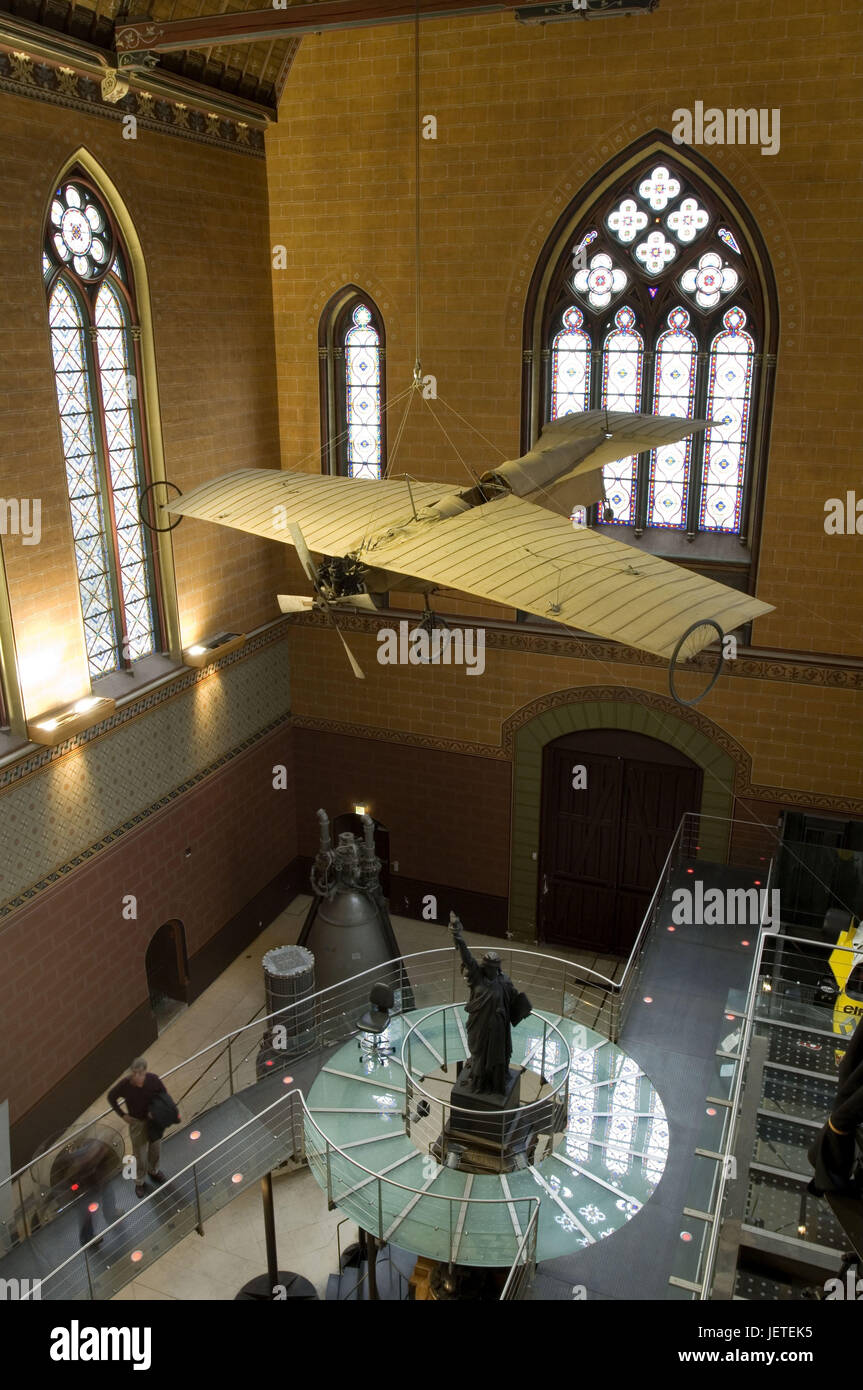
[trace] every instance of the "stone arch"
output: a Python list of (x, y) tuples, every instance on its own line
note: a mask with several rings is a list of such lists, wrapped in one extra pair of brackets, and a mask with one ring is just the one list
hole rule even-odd
[(727, 856), (734, 797), (749, 781), (751, 761), (745, 749), (710, 720), (696, 711), (682, 708), (666, 696), (619, 687), (588, 687), (555, 692), (535, 701), (515, 713), (504, 725), (504, 744), (513, 756), (509, 902), (509, 932), (518, 940), (535, 941), (543, 750), (548, 743), (564, 735), (588, 729), (618, 729), (641, 733), (678, 749), (702, 769), (703, 783), (700, 813), (705, 819), (700, 835), (702, 857), (723, 863)]

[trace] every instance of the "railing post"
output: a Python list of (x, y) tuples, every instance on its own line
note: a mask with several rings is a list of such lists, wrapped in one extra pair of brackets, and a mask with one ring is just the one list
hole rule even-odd
[(561, 1006), (560, 1010), (562, 1018), (565, 1015), (566, 990), (567, 972), (567, 966), (564, 965), (562, 985)]
[(446, 1073), (448, 1069), (447, 1044), (447, 1032), (448, 1010), (442, 1010), (443, 1016), (443, 1069)]
[(197, 1175), (197, 1164), (192, 1169), (194, 1188), (196, 1212), (196, 1228), (200, 1236), (204, 1235), (199, 1189)]
[(232, 1058), (232, 1049), (233, 1037), (229, 1038), (227, 1052), (228, 1057), (229, 1087), (230, 1095), (233, 1096), (234, 1092)]
[(21, 1176), (19, 1175), (17, 1179), (17, 1184), (18, 1190), (25, 1236), (26, 1240), (30, 1238), (30, 1233), (27, 1220), (26, 1207), (24, 1199)]
[(547, 1029), (547, 1019), (543, 1019), (543, 1030), (542, 1051), (540, 1077), (540, 1086), (546, 1081), (545, 1073), (546, 1049)]
[(87, 1251), (85, 1246), (83, 1252), (89, 1295), (90, 1301), (95, 1301), (95, 1296)]
[(306, 1143), (306, 1135), (304, 1121), (304, 1111), (302, 1105), (297, 1099), (296, 1095), (292, 1093), (292, 1120), (295, 1124), (297, 1119), (299, 1120), (300, 1141), (299, 1148), (300, 1161), (307, 1164)]
[(382, 1243), (384, 1239), (382, 1200), (382, 1179), (378, 1177), (378, 1215), (379, 1237)]
[(326, 1163), (327, 1193), (328, 1209), (333, 1210), (334, 1206), (332, 1194), (332, 1179), (331, 1166), (330, 1147), (329, 1140), (325, 1140), (326, 1146), (325, 1153)]

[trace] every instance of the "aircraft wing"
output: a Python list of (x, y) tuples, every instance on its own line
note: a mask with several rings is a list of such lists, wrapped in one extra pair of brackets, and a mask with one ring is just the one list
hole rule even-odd
[(289, 525), (299, 525), (311, 551), (343, 557), (360, 547), (366, 534), (379, 533), (413, 518), (412, 494), (417, 511), (459, 491), (451, 485), (410, 481), (410, 494), (405, 480), (372, 480), (289, 472), (273, 469), (240, 470), (209, 481), (168, 502), (164, 509), (174, 516), (188, 516), (222, 524), (258, 536), (292, 544)]
[(711, 422), (704, 419), (593, 410), (568, 414), (544, 425), (540, 436), (528, 452), (518, 459), (505, 462), (484, 475), (484, 481), (497, 481), (514, 494), (553, 510), (571, 509), (576, 505), (588, 505), (603, 498), (602, 470), (606, 465), (630, 456), (676, 443), (705, 428)]
[[(773, 610), (771, 605), (587, 528), (574, 527), (567, 518), (553, 515), (520, 498), (506, 496), (451, 517), (439, 526), (409, 528), (409, 533), (359, 555), (368, 563), (523, 610), (669, 659), (682, 634), (696, 621), (712, 618), (726, 634), (755, 617)], [(711, 629), (701, 629), (685, 642), (678, 658), (686, 659), (717, 638)]]

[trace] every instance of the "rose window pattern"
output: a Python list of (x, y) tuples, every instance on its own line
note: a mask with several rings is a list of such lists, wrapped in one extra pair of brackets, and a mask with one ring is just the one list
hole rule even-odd
[(50, 207), (51, 243), (60, 261), (72, 265), (79, 276), (85, 279), (92, 279), (102, 274), (110, 262), (113, 246), (113, 236), (107, 216), (90, 190), (83, 186), (70, 183), (58, 188)]
[(738, 534), (744, 525), (746, 491), (751, 470), (752, 412), (760, 365), (760, 293), (743, 248), (747, 241), (731, 221), (729, 210), (686, 169), (653, 158), (605, 193), (572, 235), (549, 294), (554, 296), (546, 312), (545, 411), (549, 421), (576, 411), (603, 408), (714, 420), (710, 428), (679, 443), (607, 465), (603, 471), (605, 501), (573, 512), (572, 523), (623, 525), (636, 530), (678, 530), (694, 539), (701, 533)]
[(125, 667), (160, 648), (154, 557), (138, 511), (138, 495), (147, 483), (136, 341), (140, 334), (123, 253), (104, 205), (86, 183), (71, 180), (57, 188), (49, 208), (42, 261), (47, 297), (51, 349), (86, 653), (91, 680)]

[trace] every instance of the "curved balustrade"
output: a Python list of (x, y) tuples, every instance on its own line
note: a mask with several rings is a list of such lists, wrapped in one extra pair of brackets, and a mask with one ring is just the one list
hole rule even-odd
[(498, 1267), (511, 1265), (519, 1254), (525, 1234), (540, 1206), (540, 1193), (528, 1195), (501, 1194), (499, 1179), (485, 1179), (494, 1195), (484, 1196), (472, 1191), (474, 1184), (463, 1174), (431, 1163), (410, 1145), (410, 1152), (393, 1163), (413, 1183), (398, 1181), (383, 1162), (380, 1171), (369, 1167), (347, 1152), (348, 1145), (337, 1147), (322, 1130), (305, 1104), (305, 1154), (309, 1166), (332, 1206), (336, 1205), (363, 1228), (385, 1242), (391, 1241), (440, 1261)]
[[(463, 996), (464, 985), (455, 951), (449, 945), (392, 960), (267, 1016), (263, 1015), (225, 1035), (161, 1075), (178, 1104), (185, 1123), (239, 1095), (247, 1096), (270, 1075), (289, 1070), (304, 1058), (310, 1066), (355, 1034), (357, 1017), (366, 1009), (371, 986), (380, 981), (388, 983), (405, 1007), (427, 1007), (456, 1002)], [(0, 1184), (0, 1252), (12, 1250), (55, 1219), (80, 1206), (82, 1198), (52, 1178), (55, 1161), (64, 1149), (84, 1143), (104, 1126), (116, 1132), (124, 1150), (128, 1147), (128, 1126), (108, 1107), (96, 1117), (66, 1134)], [(579, 964), (520, 948), (502, 947), (502, 967), (536, 1003), (612, 1037), (616, 1031), (617, 989), (613, 981)], [(303, 1046), (292, 1048), (291, 1016), (301, 1009)], [(287, 1038), (282, 1049), (273, 1046), (273, 1028), (282, 1025)], [(314, 1027), (310, 1037), (307, 1011), (314, 1010)], [(11, 1196), (3, 1202), (4, 1189), (11, 1189)]]
[[(401, 1043), (400, 1058), (404, 1070), (406, 1131), (419, 1149), (429, 1152), (444, 1165), (451, 1153), (475, 1146), (482, 1150), (484, 1171), (505, 1173), (513, 1168), (511, 1153), (516, 1148), (532, 1163), (541, 1137), (545, 1138), (543, 1157), (554, 1148), (555, 1135), (565, 1131), (568, 1113), (568, 1086), (572, 1054), (563, 1032), (549, 1019), (539, 1016), (533, 1026), (543, 1025), (539, 1035), (530, 1039), (520, 1063), (523, 1088), (533, 1080), (536, 1094), (515, 1108), (484, 1112), (453, 1104), (446, 1094), (454, 1083), (458, 1065), (469, 1056), (462, 1004), (451, 1004), (425, 1011), (410, 1024)], [(513, 1042), (517, 1049), (532, 1020), (513, 1029)], [(426, 1059), (423, 1067), (413, 1065), (412, 1058)]]

